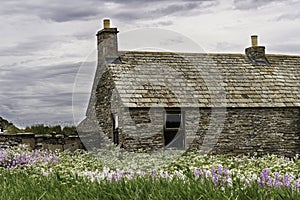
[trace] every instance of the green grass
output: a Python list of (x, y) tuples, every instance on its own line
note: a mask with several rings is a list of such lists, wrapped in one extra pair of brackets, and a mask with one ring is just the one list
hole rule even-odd
[[(66, 152), (30, 151), (23, 147), (13, 147), (8, 149), (0, 149), (0, 200), (8, 199), (56, 199), (68, 200), (77, 199), (121, 199), (155, 199), (159, 200), (168, 199), (239, 199), (243, 200), (252, 199), (268, 200), (273, 199), (300, 199), (300, 187), (296, 188), (293, 184), (300, 184), (300, 160), (297, 156), (293, 160), (272, 155), (260, 157), (237, 156), (233, 157), (223, 156), (202, 156), (194, 152), (180, 157), (171, 158), (172, 154), (152, 155), (132, 153), (121, 153), (117, 150), (99, 152), (98, 157), (94, 157), (86, 151)], [(268, 185), (268, 180), (275, 180), (275, 172), (281, 175), (279, 179), (283, 185), (272, 184), (262, 188), (260, 184)], [(289, 176), (290, 186), (285, 185), (284, 177)], [(114, 177), (118, 177), (119, 181), (114, 181)], [(146, 174), (141, 172), (147, 169)], [(261, 175), (265, 177), (262, 181)], [(170, 162), (165, 162), (166, 158)]]
[(75, 176), (72, 177), (72, 181), (66, 181), (59, 176), (54, 174), (48, 177), (29, 174), (20, 170), (13, 170), (1, 169), (0, 182), (0, 198), (3, 199), (57, 199), (76, 199), (80, 200), (85, 199), (114, 199), (118, 200), (129, 199), (155, 199), (159, 200), (164, 199), (248, 199), (300, 199), (300, 192), (292, 189), (275, 188), (271, 189), (259, 188), (257, 183), (245, 188), (240, 185), (242, 183), (235, 183), (232, 188), (227, 186), (223, 187), (214, 185), (213, 182), (207, 180), (202, 182), (191, 177), (187, 179), (183, 180), (179, 178), (175, 178), (171, 180), (163, 178), (141, 177), (131, 180), (124, 179), (117, 182), (104, 181), (98, 182), (94, 182)]

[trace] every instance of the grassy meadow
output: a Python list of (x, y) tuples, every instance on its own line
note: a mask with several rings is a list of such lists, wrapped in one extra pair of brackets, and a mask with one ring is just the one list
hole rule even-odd
[(116, 148), (89, 153), (84, 151), (68, 152), (53, 152), (45, 150), (38, 150), (30, 151), (24, 146), (0, 149), (0, 199), (131, 199), (300, 199), (300, 160), (296, 157), (292, 159), (270, 155), (262, 157), (238, 156), (215, 156), (201, 155), (197, 152), (189, 153), (179, 156), (170, 152), (164, 152), (153, 154), (123, 152)]

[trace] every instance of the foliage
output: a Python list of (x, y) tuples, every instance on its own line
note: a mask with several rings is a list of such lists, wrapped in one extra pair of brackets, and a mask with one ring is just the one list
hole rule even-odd
[(117, 146), (117, 147), (113, 144), (107, 146), (96, 150), (93, 155), (101, 162), (107, 167), (115, 170), (122, 169), (123, 172), (129, 172), (133, 170), (137, 172), (147, 172), (152, 171), (155, 169), (161, 169), (168, 166), (172, 161), (177, 159), (183, 152), (178, 150), (168, 150), (155, 152), (151, 153), (139, 152), (132, 152), (126, 151)]
[(29, 151), (24, 144), (20, 146), (16, 146), (14, 147), (4, 148), (0, 149), (0, 167), (9, 168), (27, 168), (40, 163), (46, 163), (51, 164), (59, 161), (59, 159), (53, 152), (46, 150), (40, 151), (42, 150), (35, 150)]
[(176, 176), (171, 179), (160, 176), (155, 177), (151, 176), (139, 176), (132, 179), (121, 179), (118, 181), (103, 180), (99, 182), (90, 180), (79, 176), (73, 175), (72, 182), (65, 182), (63, 178), (57, 175), (47, 176), (33, 176), (23, 171), (17, 170), (12, 171), (5, 169), (1, 169), (0, 184), (0, 193), (1, 199), (121, 199), (155, 199), (159, 200), (168, 198), (169, 199), (299, 199), (300, 195), (299, 190), (285, 187), (279, 188), (262, 188), (258, 185), (253, 183), (244, 189), (242, 183), (236, 183), (232, 188), (230, 185), (216, 186), (211, 180), (207, 179), (200, 180), (196, 178), (191, 173), (189, 177), (183, 179)]
[(4, 128), (2, 129), (7, 130), (7, 133), (14, 134), (20, 132), (20, 129), (18, 128), (12, 123), (1, 117), (0, 118), (0, 128)]
[(39, 124), (28, 126), (24, 129), (21, 129), (17, 127), (12, 123), (1, 117), (0, 118), (0, 128), (4, 128), (4, 130), (7, 130), (7, 133), (12, 134), (23, 132), (29, 132), (37, 134), (55, 134), (74, 135), (78, 135), (77, 131), (75, 126), (66, 126), (62, 128), (60, 125), (48, 126), (43, 125), (45, 124)]
[(65, 126), (62, 131), (63, 134), (68, 135), (77, 135), (77, 133), (78, 135), (77, 130), (75, 126), (68, 127), (70, 126)]
[(291, 173), (297, 175), (300, 173), (300, 160), (297, 156), (292, 159), (278, 156), (274, 155), (267, 155), (260, 157), (252, 156), (252, 157), (244, 155), (237, 156), (215, 155), (200, 155), (196, 152), (192, 152), (184, 156), (180, 157), (167, 168), (165, 169), (169, 171), (181, 170), (185, 172), (188, 171), (193, 170), (196, 168), (200, 168), (208, 170), (215, 166), (221, 165), (229, 169), (232, 173), (237, 174), (241, 177), (248, 177), (254, 174), (259, 174), (263, 168), (268, 168), (272, 172)]
[[(238, 156), (234, 157), (218, 156), (204, 156), (193, 152), (180, 157), (169, 157), (171, 152), (163, 152), (152, 155), (141, 153), (120, 152), (118, 148), (102, 150), (91, 154), (85, 151), (65, 152), (53, 152), (45, 150), (30, 151), (23, 146), (0, 149), (0, 199), (166, 199), (222, 199), (300, 199), (300, 161), (297, 156), (293, 160), (272, 155), (261, 157)], [(175, 161), (171, 163), (162, 161), (170, 158)]]
[(1, 127), (6, 129), (8, 125), (12, 125), (13, 124), (9, 122), (5, 119), (1, 117), (0, 118), (0, 127)]
[[(26, 127), (25, 130), (27, 132), (31, 132), (37, 134), (50, 134), (54, 132), (59, 133), (61, 133), (61, 128), (60, 126), (56, 126), (52, 127), (46, 126), (43, 124), (36, 124), (38, 125), (33, 125), (29, 127)], [(59, 132), (56, 132), (57, 131)]]
[(14, 124), (9, 124), (7, 127), (7, 133), (12, 134), (13, 134), (21, 132), (20, 129), (13, 125)]
[(77, 134), (76, 127), (74, 126), (70, 127), (66, 127), (62, 128), (61, 127), (60, 125), (50, 126), (46, 126), (43, 124), (36, 124), (38, 125), (27, 126), (24, 130), (24, 132), (31, 132), (37, 134), (54, 134), (52, 133), (59, 134), (71, 135), (75, 135)]

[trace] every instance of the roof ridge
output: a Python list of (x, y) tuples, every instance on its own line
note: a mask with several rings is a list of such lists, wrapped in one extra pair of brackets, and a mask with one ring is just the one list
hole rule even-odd
[[(208, 53), (202, 52), (171, 52), (165, 51), (167, 52), (155, 51), (139, 51), (121, 50), (123, 51), (119, 51), (119, 55), (128, 53), (135, 54), (146, 54), (163, 55), (175, 54), (184, 55), (206, 55), (219, 56), (230, 55), (241, 56), (245, 56), (245, 54), (243, 53), (225, 53), (217, 52), (219, 53), (209, 52)], [(293, 57), (300, 58), (300, 55), (293, 55), (283, 54), (269, 53), (265, 55), (267, 56), (271, 56), (282, 57), (282, 56), (289, 57)]]

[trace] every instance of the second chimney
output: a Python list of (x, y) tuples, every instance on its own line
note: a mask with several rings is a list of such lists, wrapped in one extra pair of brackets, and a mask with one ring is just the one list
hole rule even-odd
[(263, 46), (258, 46), (258, 36), (256, 35), (252, 35), (251, 38), (251, 42), (252, 46), (245, 49), (245, 52), (248, 58), (253, 65), (269, 66), (270, 64), (267, 59), (265, 55), (265, 47)]

